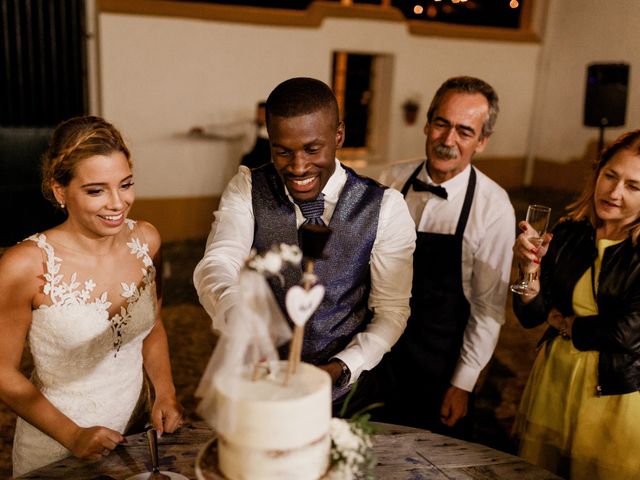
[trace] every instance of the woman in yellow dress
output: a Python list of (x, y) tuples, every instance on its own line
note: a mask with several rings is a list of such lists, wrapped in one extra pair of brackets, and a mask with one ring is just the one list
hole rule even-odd
[(527, 460), (569, 479), (640, 479), (640, 456), (637, 452), (640, 439), (640, 267), (640, 129), (623, 135), (604, 151), (595, 166), (594, 174), (579, 200), (570, 206), (570, 212), (544, 239), (539, 249), (531, 241), (532, 229), (524, 221), (519, 225), (523, 232), (517, 238), (514, 250), (516, 260), (523, 271), (530, 269), (532, 263), (541, 263), (540, 275), (531, 282), (538, 294), (514, 295), (514, 310), (523, 327), (530, 328), (547, 322), (548, 328), (544, 335), (518, 411), (515, 432), (520, 441), (519, 454)]

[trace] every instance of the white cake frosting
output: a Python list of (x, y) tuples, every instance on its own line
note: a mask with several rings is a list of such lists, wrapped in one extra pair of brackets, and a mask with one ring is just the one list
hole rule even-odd
[(221, 472), (230, 480), (265, 480), (276, 479), (317, 480), (327, 471), (330, 457), (331, 383), (329, 375), (322, 370), (309, 364), (302, 363), (294, 374), (284, 386), (286, 362), (281, 362), (278, 371), (252, 381), (253, 369), (245, 367), (240, 374), (215, 379), (218, 412), (228, 412), (234, 420), (227, 431), (218, 431), (218, 461)]

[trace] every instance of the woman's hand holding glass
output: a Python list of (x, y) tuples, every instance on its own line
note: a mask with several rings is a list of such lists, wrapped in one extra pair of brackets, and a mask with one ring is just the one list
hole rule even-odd
[(527, 220), (521, 221), (518, 225), (522, 232), (517, 238), (514, 247), (514, 257), (517, 263), (520, 274), (517, 282), (510, 286), (511, 291), (519, 294), (534, 297), (539, 291), (539, 282), (538, 275), (541, 259), (546, 253), (553, 234), (546, 233), (549, 221), (550, 208), (536, 205), (528, 207)]

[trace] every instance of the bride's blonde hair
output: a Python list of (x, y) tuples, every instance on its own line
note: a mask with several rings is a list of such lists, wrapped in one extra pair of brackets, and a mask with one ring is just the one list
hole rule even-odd
[(49, 147), (43, 156), (42, 167), (42, 191), (45, 197), (56, 207), (60, 207), (53, 193), (52, 185), (54, 181), (63, 186), (67, 186), (74, 176), (74, 171), (79, 162), (87, 158), (97, 155), (107, 155), (117, 152), (123, 153), (131, 167), (130, 153), (120, 133), (112, 124), (97, 116), (83, 116), (69, 119), (57, 126), (53, 133)]

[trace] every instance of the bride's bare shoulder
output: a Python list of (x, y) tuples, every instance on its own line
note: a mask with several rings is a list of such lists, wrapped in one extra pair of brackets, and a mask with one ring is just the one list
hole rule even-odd
[(5, 250), (0, 257), (0, 277), (3, 281), (15, 282), (34, 281), (37, 277), (43, 273), (43, 268), (45, 261), (42, 249), (38, 246), (36, 242), (30, 240), (26, 240), (18, 244)]
[(140, 232), (141, 240), (148, 244), (149, 248), (149, 255), (153, 258), (156, 252), (160, 249), (161, 243), (161, 237), (159, 232), (157, 228), (152, 224), (146, 221), (142, 220), (138, 220), (135, 227)]

